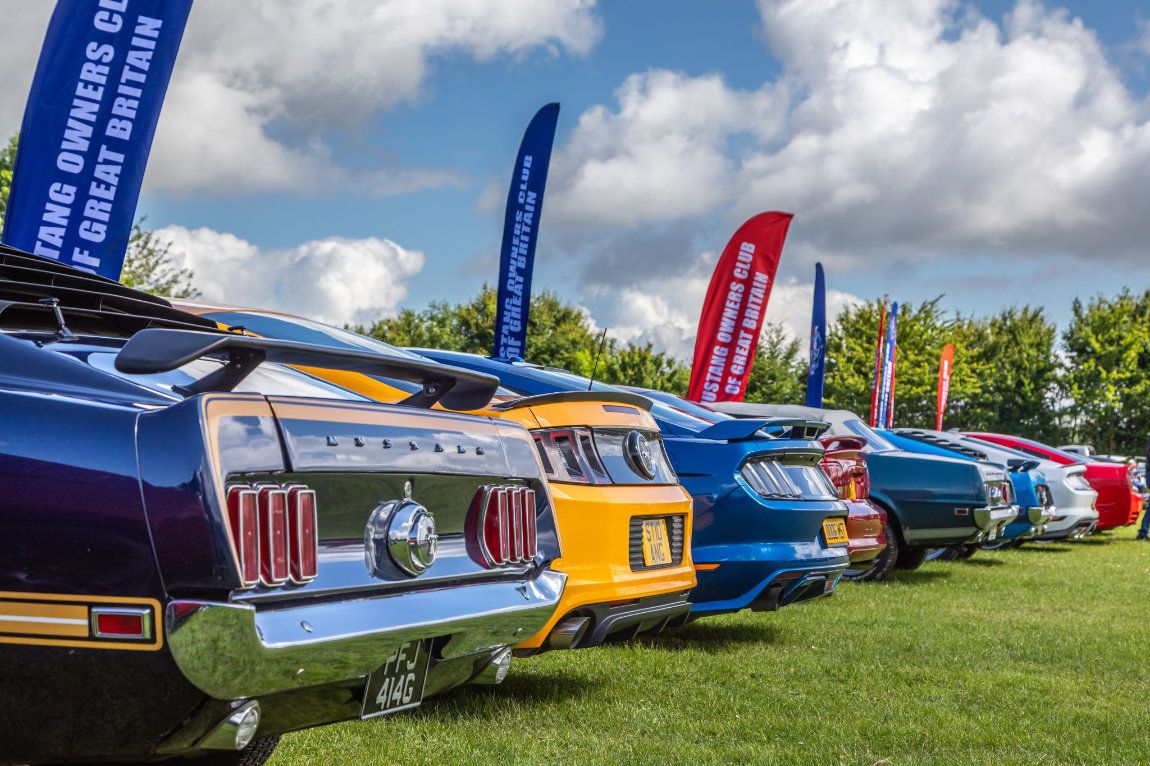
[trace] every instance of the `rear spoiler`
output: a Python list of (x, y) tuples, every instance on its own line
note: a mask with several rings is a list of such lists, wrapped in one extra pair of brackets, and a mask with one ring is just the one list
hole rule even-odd
[(623, 404), (641, 409), (648, 412), (652, 405), (651, 400), (643, 396), (623, 391), (572, 391), (570, 392), (559, 392), (525, 397), (496, 404), (492, 408), (503, 411), (538, 405), (585, 402), (611, 404)]
[(867, 437), (851, 435), (845, 436), (825, 436), (819, 439), (827, 453), (842, 450), (848, 450), (859, 451), (864, 450), (868, 443)]
[(116, 370), (131, 374), (152, 374), (170, 371), (202, 357), (225, 359), (226, 365), (176, 392), (188, 396), (211, 391), (231, 391), (262, 362), (335, 369), (392, 378), (421, 385), (422, 389), (398, 403), (403, 405), (427, 408), (438, 402), (447, 408), (457, 410), (474, 410), (488, 405), (499, 384), (498, 379), (489, 375), (418, 359), (385, 356), (377, 353), (242, 335), (167, 329), (144, 329), (134, 334), (121, 349), (115, 360)]
[(1040, 466), (1040, 461), (1026, 458), (1011, 458), (1006, 461), (1011, 473), (1026, 473)]
[(697, 438), (721, 441), (741, 441), (755, 439), (760, 430), (770, 431), (772, 436), (788, 439), (816, 439), (829, 427), (829, 423), (801, 418), (739, 418), (718, 422), (696, 434)]

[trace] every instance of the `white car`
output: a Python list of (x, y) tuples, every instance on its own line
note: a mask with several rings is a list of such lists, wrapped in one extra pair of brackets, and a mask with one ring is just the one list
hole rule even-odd
[(1047, 523), (1045, 530), (1036, 540), (1079, 539), (1092, 534), (1100, 518), (1095, 506), (1098, 494), (1084, 478), (1086, 468), (1085, 464), (1062, 465), (1053, 461), (1043, 459), (974, 437), (949, 434), (985, 451), (995, 450), (1038, 462), (1050, 488), (1054, 505), (1057, 511)]

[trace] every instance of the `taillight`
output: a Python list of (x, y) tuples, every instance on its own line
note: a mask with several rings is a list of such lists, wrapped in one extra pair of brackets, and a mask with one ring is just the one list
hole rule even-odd
[(476, 517), (473, 527), (484, 563), (490, 566), (499, 566), (530, 561), (535, 557), (537, 550), (535, 492), (529, 488), (517, 485), (480, 487), (473, 506)]
[(228, 519), (242, 585), (250, 588), (261, 583), (268, 586), (278, 586), (290, 582), (300, 584), (313, 580), (318, 574), (318, 528), (316, 494), (304, 485), (294, 484), (284, 487), (268, 483), (255, 486), (233, 485), (227, 489)]
[(300, 584), (316, 578), (318, 566), (318, 553), (316, 495), (314, 491), (300, 485), (292, 485), (287, 490), (288, 551), (289, 557), (289, 578), (295, 583)]
[(265, 585), (280, 585), (286, 582), (288, 577), (287, 530), (287, 494), (285, 490), (275, 485), (262, 485), (257, 488), (259, 520), (260, 578)]
[(537, 430), (532, 433), (548, 480), (587, 484), (610, 483), (610, 479), (597, 452), (591, 430), (586, 428), (564, 428), (556, 429)]
[(256, 492), (248, 487), (234, 486), (229, 489), (227, 497), (229, 522), (237, 561), (239, 565), (241, 582), (246, 588), (258, 584), (260, 572)]

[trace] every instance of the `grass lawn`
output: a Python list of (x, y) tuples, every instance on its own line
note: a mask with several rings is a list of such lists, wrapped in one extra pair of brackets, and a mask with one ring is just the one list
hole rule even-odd
[(980, 552), (967, 562), (931, 563), (881, 584), (843, 584), (834, 597), (765, 614), (745, 613), (699, 621), (685, 629), (637, 643), (516, 660), (507, 681), (499, 687), (466, 687), (427, 701), (421, 709), (368, 723), (354, 722), (285, 736), (271, 766), (418, 764), (819, 764), (1150, 764), (1150, 544), (1135, 543), (1130, 529), (1076, 543), (1033, 545), (1016, 551)]

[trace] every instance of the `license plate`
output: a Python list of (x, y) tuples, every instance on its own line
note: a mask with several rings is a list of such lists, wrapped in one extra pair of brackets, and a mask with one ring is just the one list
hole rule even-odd
[(384, 664), (369, 676), (365, 690), (361, 715), (364, 719), (392, 713), (419, 706), (422, 702), (430, 656), (428, 641), (412, 641), (402, 645)]
[(823, 521), (823, 530), (827, 545), (843, 545), (848, 544), (849, 540), (847, 532), (846, 522), (842, 519), (827, 519)]
[(649, 567), (669, 564), (672, 562), (670, 545), (667, 533), (666, 521), (662, 519), (644, 519), (642, 523), (642, 540), (644, 564)]

